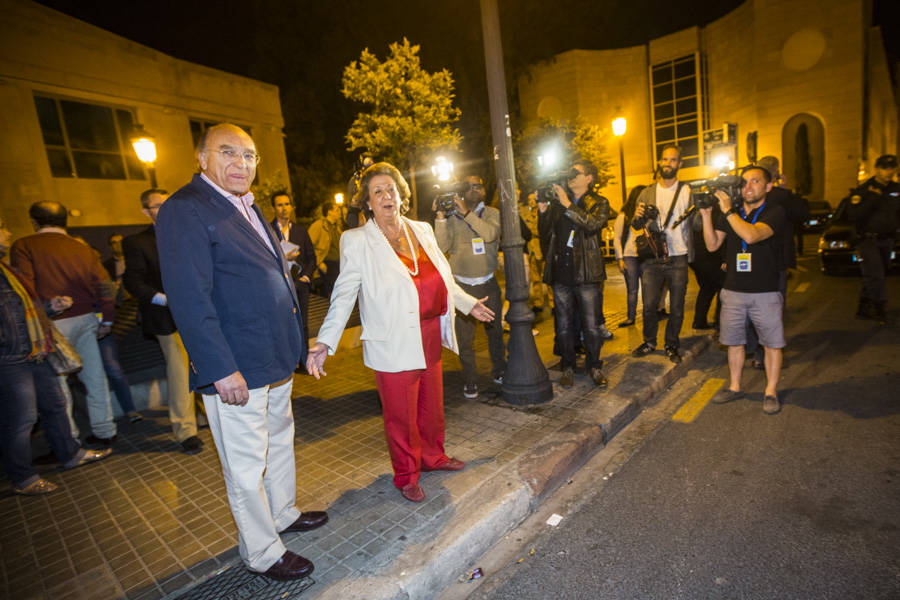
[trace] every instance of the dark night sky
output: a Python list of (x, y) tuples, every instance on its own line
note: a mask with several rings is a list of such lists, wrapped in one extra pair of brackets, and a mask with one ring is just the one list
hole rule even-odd
[[(429, 71), (447, 67), (456, 78), (458, 106), (464, 111), (460, 125), (467, 154), (480, 153), (488, 140), (487, 101), (478, 0), (399, 0), (380, 2), (349, 0), (334, 2), (306, 0), (221, 0), (217, 3), (163, 0), (39, 0), (43, 4), (176, 57), (280, 85), (290, 159), (298, 162), (326, 151), (349, 163), (350, 155), (344, 152), (343, 137), (357, 109), (339, 94), (342, 69), (366, 47), (384, 59), (388, 44), (405, 36), (420, 46), (423, 63)], [(716, 19), (740, 4), (740, 0), (698, 0), (664, 3), (657, 0), (633, 0), (615, 3), (586, 0), (499, 0), (508, 81), (526, 65), (572, 48), (599, 49), (641, 44), (652, 38)], [(900, 55), (900, 1), (875, 0), (875, 21), (885, 27), (885, 38), (894, 62)]]

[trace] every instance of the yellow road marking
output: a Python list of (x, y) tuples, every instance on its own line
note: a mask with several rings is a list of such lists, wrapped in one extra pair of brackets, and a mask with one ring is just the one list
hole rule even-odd
[(672, 420), (677, 422), (688, 423), (692, 422), (700, 412), (708, 403), (713, 396), (727, 381), (721, 378), (710, 378), (701, 387), (688, 401), (683, 404), (673, 416)]
[(803, 282), (795, 287), (794, 291), (797, 293), (802, 293), (806, 291), (809, 287), (809, 282)]

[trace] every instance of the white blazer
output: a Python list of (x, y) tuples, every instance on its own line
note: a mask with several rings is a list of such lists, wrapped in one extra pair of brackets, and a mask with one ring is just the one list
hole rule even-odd
[[(327, 345), (329, 354), (334, 354), (355, 302), (359, 299), (364, 364), (375, 371), (396, 372), (426, 368), (420, 325), (418, 294), (410, 273), (371, 218), (364, 226), (346, 231), (340, 239), (340, 272), (333, 289), (330, 308), (318, 333), (317, 341)], [(447, 312), (440, 317), (442, 345), (458, 353), (455, 329), (454, 308), (468, 315), (477, 300), (459, 287), (452, 276), (450, 265), (437, 245), (433, 230), (428, 223), (414, 221), (401, 217), (441, 275), (448, 293)]]

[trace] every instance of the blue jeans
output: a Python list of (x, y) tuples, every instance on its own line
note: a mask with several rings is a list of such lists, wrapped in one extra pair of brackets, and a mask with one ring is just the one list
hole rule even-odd
[(111, 389), (115, 396), (124, 415), (135, 410), (129, 384), (120, 364), (114, 336), (110, 334), (98, 340), (98, 344), (104, 369)]
[(603, 282), (570, 286), (555, 284), (553, 289), (555, 309), (557, 345), (561, 358), (561, 368), (573, 368), (576, 362), (575, 345), (577, 332), (574, 324), (576, 311), (580, 319), (586, 358), (586, 365), (588, 369), (602, 366), (599, 356), (603, 343), (600, 326), (602, 322)]
[(644, 342), (655, 348), (657, 344), (658, 323), (659, 319), (658, 306), (664, 284), (668, 283), (670, 296), (670, 313), (665, 332), (665, 347), (678, 348), (680, 332), (684, 317), (685, 298), (688, 278), (688, 266), (686, 254), (663, 259), (650, 259), (643, 262), (641, 280), (643, 307), (643, 336)]
[(39, 363), (29, 361), (8, 365), (0, 365), (0, 438), (5, 472), (15, 487), (22, 488), (37, 480), (38, 476), (31, 464), (31, 432), (39, 413), (42, 425), (51, 448), (59, 463), (64, 465), (71, 462), (81, 452), (79, 444), (72, 435), (66, 410), (66, 400), (60, 387), (60, 380), (46, 361)]
[(635, 321), (639, 289), (642, 270), (640, 261), (635, 257), (624, 256), (623, 258), (625, 266), (624, 277), (626, 283), (627, 297), (627, 320), (631, 321)]

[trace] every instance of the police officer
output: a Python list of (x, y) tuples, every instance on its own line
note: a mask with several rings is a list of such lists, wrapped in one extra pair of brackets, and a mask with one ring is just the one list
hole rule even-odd
[(890, 256), (896, 233), (900, 225), (900, 185), (894, 179), (899, 168), (896, 155), (882, 155), (875, 161), (875, 175), (852, 192), (847, 210), (857, 234), (863, 280), (857, 318), (866, 319), (872, 318), (882, 322), (886, 320), (886, 294), (885, 277), (890, 265)]

